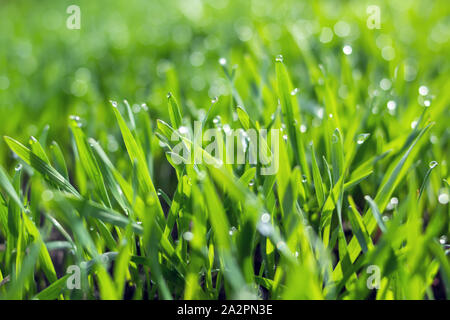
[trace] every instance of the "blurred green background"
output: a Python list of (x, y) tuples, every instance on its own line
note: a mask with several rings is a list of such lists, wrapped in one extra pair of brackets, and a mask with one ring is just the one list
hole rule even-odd
[[(309, 59), (335, 75), (340, 101), (351, 107), (369, 107), (387, 113), (386, 102), (393, 99), (396, 109), (391, 111), (391, 126), (400, 131), (409, 129), (424, 102), (418, 92), (420, 85), (426, 85), (431, 99), (445, 95), (448, 87), (450, 22), (448, 1), (265, 1), (261, 0), (243, 1), (184, 0), (150, 1), (16, 1), (0, 0), (0, 133), (25, 141), (30, 135), (39, 136), (46, 125), (50, 125), (49, 138), (67, 146), (69, 142), (68, 115), (75, 114), (85, 119), (88, 134), (102, 141), (113, 156), (119, 142), (108, 101), (128, 99), (135, 109), (145, 102), (154, 118), (168, 119), (166, 93), (173, 91), (194, 118), (198, 110), (208, 108), (210, 99), (219, 95), (224, 108), (228, 108), (229, 87), (217, 60), (222, 57), (237, 68), (237, 83), (247, 107), (261, 118), (267, 117), (276, 109), (277, 101), (267, 104), (264, 100), (264, 89), (259, 92), (260, 102), (255, 97), (252, 79), (270, 89), (273, 80), (275, 55), (282, 54), (299, 91), (303, 112), (315, 114), (323, 102), (316, 98), (306, 61)], [(346, 44), (352, 47), (350, 61), (354, 79), (359, 80), (357, 89), (361, 98), (356, 101), (345, 101), (349, 87), (340, 86), (342, 49)], [(70, 30), (66, 27), (67, 7), (74, 4), (81, 8), (81, 30)], [(366, 11), (369, 4), (380, 7), (381, 29), (369, 29), (366, 24), (369, 15)], [(3, 140), (0, 144), (0, 162), (9, 168), (14, 161)], [(394, 91), (380, 89), (380, 80), (387, 79), (390, 83), (394, 77), (399, 83)], [(438, 126), (434, 135), (442, 136), (446, 132), (446, 126)], [(441, 146), (448, 145), (444, 138)]]
[[(201, 119), (211, 105), (211, 99), (218, 97), (213, 116), (221, 116), (214, 126), (241, 127), (235, 111), (237, 102), (232, 96), (232, 87), (224, 70), (235, 70), (234, 85), (250, 117), (266, 128), (279, 105), (275, 76), (275, 58), (281, 54), (296, 90), (292, 92), (299, 100), (303, 138), (314, 141), (319, 160), (331, 155), (326, 149), (329, 112), (333, 114), (342, 133), (347, 151), (358, 145), (349, 172), (367, 162), (374, 168), (373, 173), (350, 191), (358, 207), (365, 207), (364, 195), (374, 195), (387, 176), (394, 159), (405, 151), (401, 149), (422, 114), (426, 114), (424, 122), (435, 122), (413, 163), (406, 168), (418, 182), (426, 181), (423, 207), (418, 207), (425, 226), (433, 215), (442, 217), (443, 235), (439, 234), (441, 243), (448, 250), (449, 224), (448, 187), (449, 181), (448, 164), (450, 109), (450, 6), (448, 0), (376, 1), (341, 1), (331, 0), (309, 1), (230, 0), (100, 1), (0, 0), (0, 137), (7, 135), (25, 144), (34, 135), (46, 149), (53, 139), (61, 146), (68, 165), (71, 183), (84, 195), (90, 195), (90, 189), (76, 162), (68, 122), (70, 115), (79, 115), (85, 134), (98, 140), (123, 177), (134, 177), (109, 100), (118, 101), (122, 114), (126, 112), (122, 100), (127, 99), (135, 113), (148, 111), (154, 126), (157, 119), (168, 120), (167, 92), (172, 92), (179, 102), (184, 114), (183, 121), (189, 128), (193, 120)], [(155, 134), (146, 147), (152, 178), (157, 189), (172, 195), (178, 181)], [(416, 184), (404, 178), (399, 184), (386, 211), (392, 212), (398, 203), (404, 204)], [(0, 165), (10, 172), (20, 162), (0, 139)], [(71, 15), (65, 11), (71, 5), (78, 5), (81, 11), (81, 29), (69, 30), (65, 23)], [(43, 187), (32, 178), (33, 170), (25, 166), (34, 190), (24, 192), (39, 200), (30, 202), (39, 207)], [(380, 9), (380, 28), (370, 29), (367, 24), (370, 5)], [(444, 297), (442, 282), (436, 276), (435, 297)], [(378, 161), (378, 157), (390, 148), (395, 152)], [(414, 298), (422, 292), (411, 289)], [(149, 132), (138, 127), (140, 135)], [(355, 140), (362, 135), (367, 142)], [(419, 286), (420, 282), (412, 282), (411, 287)], [(62, 269), (62, 261), (55, 264)]]

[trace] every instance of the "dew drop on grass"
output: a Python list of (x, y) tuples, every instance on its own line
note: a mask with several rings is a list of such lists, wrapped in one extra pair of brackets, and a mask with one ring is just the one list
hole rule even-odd
[(261, 215), (261, 222), (265, 223), (269, 223), (270, 219), (270, 214), (266, 213), (265, 213)]
[(118, 105), (117, 101), (111, 100), (110, 101), (111, 105), (115, 108), (119, 107), (118, 106)]
[(132, 111), (137, 114), (138, 113), (141, 111), (141, 106), (137, 104), (133, 104)]
[(387, 102), (387, 106), (388, 110), (392, 112), (393, 111), (395, 111), (397, 106), (395, 101), (391, 100)]
[(445, 192), (441, 193), (438, 197), (438, 199), (439, 203), (444, 205), (448, 203), (449, 201), (449, 195), (446, 193)]
[(307, 176), (306, 175), (302, 175), (302, 183), (306, 183), (307, 181)]
[(317, 116), (321, 119), (322, 119), (324, 114), (324, 110), (322, 107), (318, 109), (317, 112)]
[(303, 133), (307, 131), (307, 127), (306, 126), (302, 124), (300, 127), (300, 131)]
[(188, 231), (186, 232), (184, 232), (183, 235), (183, 239), (187, 241), (191, 241), (193, 238), (193, 233)]
[(227, 61), (226, 59), (222, 57), (222, 58), (219, 59), (219, 64), (223, 66), (226, 65)]
[(293, 96), (297, 94), (298, 92), (298, 88), (294, 88), (291, 92), (290, 94)]
[(439, 240), (440, 244), (446, 244), (447, 240), (447, 238), (444, 234), (443, 236), (441, 236)]
[(332, 138), (332, 143), (337, 143), (339, 140), (338, 135), (335, 133), (333, 133)]
[(15, 168), (15, 172), (16, 170), (17, 172), (22, 170), (23, 167), (22, 164), (18, 164)]
[(428, 87), (427, 87), (423, 85), (419, 87), (418, 91), (421, 96), (426, 96), (429, 92), (429, 91)]
[(221, 122), (221, 117), (220, 116), (216, 116), (213, 120), (213, 123), (217, 125), (218, 124)]
[(396, 54), (394, 48), (390, 46), (386, 46), (382, 48), (381, 52), (382, 58), (388, 61), (390, 61), (394, 59)]
[(345, 45), (343, 48), (343, 53), (346, 55), (350, 55), (352, 52), (352, 47), (349, 45)]
[(217, 96), (215, 97), (211, 100), (211, 103), (214, 104), (218, 102), (219, 98)]
[(233, 226), (232, 226), (229, 231), (229, 235), (231, 236), (238, 230)]
[(109, 260), (108, 256), (104, 255), (101, 255), (100, 258), (102, 263), (106, 265), (107, 263), (108, 265)]
[(392, 197), (386, 207), (387, 210), (392, 210), (396, 208), (398, 204), (398, 202), (399, 202), (397, 197)]
[(367, 140), (370, 135), (369, 133), (362, 133), (364, 134), (359, 134), (357, 137), (357, 144), (361, 145), (362, 144)]
[(249, 187), (253, 186), (255, 182), (254, 182), (253, 178), (249, 183), (248, 185)]
[(168, 91), (167, 96), (168, 99), (172, 97), (172, 93), (170, 91), (169, 93)]
[(283, 62), (283, 57), (280, 53), (280, 55), (277, 55), (276, 58), (276, 62)]
[(411, 122), (411, 127), (412, 129), (416, 128), (418, 122), (419, 121), (415, 120)]
[(429, 100), (425, 100), (423, 103), (425, 107), (429, 107), (431, 105), (431, 101)]
[(380, 82), (380, 88), (385, 91), (389, 90), (391, 87), (392, 83), (389, 79), (385, 78), (383, 78)]
[(432, 169), (438, 165), (438, 162), (436, 161), (431, 161), (429, 164), (430, 169)]
[(286, 134), (284, 135), (283, 136), (283, 140), (286, 141), (287, 141), (288, 137)]
[(185, 126), (180, 126), (178, 129), (179, 133), (183, 135), (187, 134), (189, 131), (189, 129)]

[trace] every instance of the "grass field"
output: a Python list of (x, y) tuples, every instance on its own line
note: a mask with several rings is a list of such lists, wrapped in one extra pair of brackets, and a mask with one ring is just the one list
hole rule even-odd
[[(0, 299), (446, 299), (450, 298), (449, 189), (450, 58), (450, 7), (446, 1), (247, 1), (179, 0), (155, 1), (42, 1), (0, 1), (0, 248)], [(268, 130), (255, 148), (275, 144), (278, 148), (256, 158), (247, 134), (238, 135), (236, 148), (245, 151), (246, 162), (217, 165), (215, 158), (232, 153), (223, 144), (229, 132)], [(203, 130), (214, 129), (217, 148), (212, 152), (207, 138), (194, 139), (195, 121)], [(67, 28), (69, 5), (80, 7), (80, 29)], [(264, 175), (262, 159), (269, 154), (279, 160), (276, 172)], [(187, 161), (195, 153), (203, 157), (201, 164)], [(175, 151), (180, 145), (191, 155)]]

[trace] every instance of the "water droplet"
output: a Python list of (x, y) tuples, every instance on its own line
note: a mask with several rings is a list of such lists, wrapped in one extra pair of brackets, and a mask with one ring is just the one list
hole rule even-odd
[(331, 41), (333, 37), (333, 32), (331, 28), (325, 27), (323, 27), (320, 36), (320, 42), (325, 43), (327, 43)]
[(387, 107), (389, 111), (395, 111), (395, 110), (397, 106), (395, 101), (391, 100), (387, 102)]
[(425, 96), (429, 93), (429, 91), (428, 87), (427, 87), (423, 85), (419, 87), (418, 91), (420, 95)]
[(398, 198), (394, 197), (392, 197), (386, 207), (387, 210), (392, 210), (396, 208), (398, 204)]
[(384, 215), (383, 214), (382, 219), (384, 222), (390, 221), (388, 220), (390, 219), (389, 216), (385, 215)]
[(323, 108), (319, 108), (317, 111), (317, 116), (321, 119), (322, 119), (324, 114), (324, 110)]
[(436, 161), (431, 161), (429, 164), (430, 169), (432, 169), (438, 165), (438, 162)]
[(332, 138), (332, 143), (337, 143), (339, 140), (338, 135), (335, 133), (333, 133)]
[(265, 213), (261, 215), (261, 221), (264, 223), (269, 223), (271, 218), (269, 213)]
[(307, 176), (306, 175), (302, 175), (302, 182), (305, 183), (307, 182)]
[(183, 235), (183, 239), (187, 241), (191, 241), (193, 238), (193, 233), (188, 231), (186, 232), (184, 232)]
[(219, 59), (219, 64), (223, 66), (226, 65), (227, 61), (226, 59), (222, 57), (222, 58)]
[(133, 104), (132, 111), (135, 113), (139, 113), (141, 110), (141, 106), (137, 104)]
[(423, 104), (424, 104), (425, 107), (429, 107), (431, 105), (431, 101), (429, 100), (424, 100)]
[(294, 88), (291, 92), (290, 94), (293, 96), (297, 94), (299, 90), (297, 89), (299, 88)]
[(444, 236), (441, 236), (439, 240), (440, 244), (446, 244), (447, 240), (447, 236), (443, 235)]
[(189, 129), (185, 126), (180, 126), (178, 129), (179, 133), (183, 135), (187, 134), (189, 131)]
[(167, 96), (168, 99), (172, 97), (172, 93), (170, 91), (169, 93), (168, 91)]
[(276, 58), (276, 62), (283, 62), (283, 57), (280, 53), (280, 55), (277, 55)]
[(22, 164), (18, 164), (15, 168), (15, 172), (16, 170), (17, 172), (22, 170), (23, 167)]
[(441, 193), (438, 197), (438, 199), (439, 203), (444, 205), (448, 203), (449, 201), (449, 195), (446, 193), (445, 192)]
[(233, 226), (232, 226), (229, 231), (229, 235), (231, 236), (238, 230)]
[(215, 97), (211, 100), (211, 103), (213, 104), (217, 103), (219, 98), (217, 96)]
[(369, 133), (362, 133), (364, 134), (359, 134), (357, 137), (357, 144), (361, 145), (362, 144), (367, 140), (370, 135)]
[(213, 120), (214, 125), (215, 124), (219, 124), (221, 121), (221, 117), (220, 116), (216, 116)]
[(105, 255), (101, 255), (100, 257), (101, 261), (103, 264), (107, 264), (109, 261), (109, 260), (108, 256)]
[(338, 37), (345, 37), (349, 36), (351, 32), (351, 28), (350, 24), (345, 21), (341, 20), (339, 20), (334, 26), (333, 28), (335, 33)]
[(300, 131), (303, 133), (307, 131), (307, 129), (306, 125), (303, 125), (303, 123), (300, 127)]
[(111, 100), (110, 101), (111, 105), (115, 108), (117, 108), (118, 104), (117, 101)]
[(388, 61), (390, 61), (394, 59), (396, 54), (395, 53), (395, 49), (393, 47), (389, 46), (385, 46), (381, 51), (382, 58)]
[(387, 78), (383, 78), (380, 82), (380, 87), (385, 91), (389, 90), (391, 88), (392, 82), (388, 79)]
[(249, 182), (248, 186), (249, 184), (250, 187), (254, 185), (254, 183), (255, 183), (253, 179)]
[(343, 48), (343, 53), (346, 55), (350, 55), (352, 52), (352, 47), (349, 45), (345, 45)]
[(287, 141), (288, 137), (286, 134), (284, 135), (283, 136), (283, 140), (286, 141)]
[(416, 127), (418, 123), (418, 121), (416, 120), (411, 122), (411, 127), (412, 129), (416, 128)]

